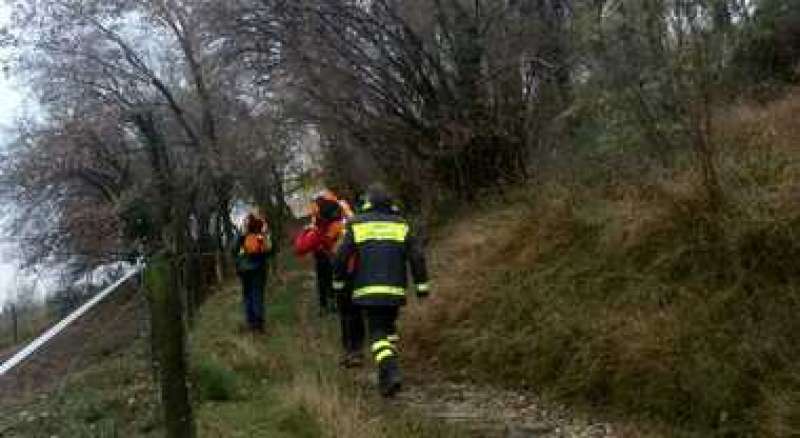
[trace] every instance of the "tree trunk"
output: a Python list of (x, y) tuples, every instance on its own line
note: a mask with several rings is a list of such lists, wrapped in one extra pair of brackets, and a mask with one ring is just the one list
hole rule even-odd
[(195, 431), (187, 381), (187, 362), (185, 350), (184, 327), (177, 261), (175, 257), (160, 256), (153, 259), (145, 275), (145, 285), (151, 309), (153, 350), (161, 388), (161, 397), (167, 438), (194, 438)]
[(185, 296), (186, 298), (186, 314), (187, 325), (189, 328), (193, 327), (196, 312), (199, 307), (198, 297), (200, 293), (202, 273), (198, 267), (199, 261), (199, 256), (197, 255), (196, 246), (192, 245), (193, 247), (187, 252), (185, 262), (183, 266), (183, 272), (184, 284), (186, 292)]
[(14, 302), (11, 306), (12, 325), (14, 346), (19, 343), (19, 327), (17, 307)]
[(180, 260), (187, 250), (186, 240), (188, 207), (177, 195), (171, 176), (171, 166), (164, 139), (156, 124), (153, 114), (146, 112), (134, 115), (134, 122), (146, 140), (150, 161), (160, 193), (158, 203), (160, 220), (167, 226), (162, 231), (163, 240), (161, 246), (168, 249), (165, 255), (154, 256), (145, 274), (144, 281), (150, 306), (151, 318), (152, 348), (154, 355), (154, 368), (158, 371), (167, 438), (194, 438), (195, 430), (187, 383), (187, 366), (184, 312), (185, 290), (179, 279), (181, 271)]
[(224, 215), (227, 216), (227, 209), (220, 208), (217, 214), (215, 228), (216, 234), (215, 261), (215, 267), (216, 279), (219, 284), (223, 283), (225, 278), (225, 253), (226, 255), (225, 246), (226, 241), (225, 230)]

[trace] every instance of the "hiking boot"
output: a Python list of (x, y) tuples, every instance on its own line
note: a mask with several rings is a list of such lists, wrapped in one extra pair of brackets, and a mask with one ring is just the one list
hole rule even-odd
[(398, 364), (396, 359), (388, 359), (380, 366), (378, 375), (379, 385), (379, 391), (382, 396), (386, 398), (390, 398), (397, 394), (402, 389), (402, 380)]
[(339, 314), (338, 313), (335, 307), (329, 305), (327, 306), (320, 306), (318, 310), (318, 315), (320, 318), (324, 318), (332, 316)]
[(339, 364), (345, 368), (360, 368), (363, 364), (363, 354), (360, 352), (353, 352), (345, 354)]

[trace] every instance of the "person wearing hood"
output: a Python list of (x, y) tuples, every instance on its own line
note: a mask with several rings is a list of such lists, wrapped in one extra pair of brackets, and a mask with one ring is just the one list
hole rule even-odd
[(311, 222), (294, 240), (294, 248), (296, 256), (301, 257), (310, 253), (314, 255), (320, 314), (336, 311), (332, 289), (332, 257), (344, 231), (344, 224), (348, 217), (352, 216), (352, 211), (347, 203), (338, 199), (336, 195), (330, 190), (324, 190), (315, 195), (309, 207), (309, 215)]
[(376, 185), (368, 190), (360, 208), (360, 213), (347, 221), (344, 236), (334, 259), (334, 290), (341, 291), (352, 290), (352, 301), (363, 310), (367, 321), (370, 341), (370, 349), (378, 369), (378, 383), (381, 396), (390, 397), (400, 390), (402, 383), (398, 359), (398, 336), (396, 324), (400, 307), (406, 303), (407, 278), (409, 269), (415, 285), (418, 298), (423, 299), (428, 296), (430, 289), (425, 259), (420, 243), (408, 222), (401, 216), (396, 205), (383, 187)]
[(346, 221), (354, 214), (347, 202), (338, 198), (331, 190), (324, 190), (315, 196), (310, 208), (311, 223), (294, 240), (295, 253), (300, 256), (310, 253), (314, 255), (320, 313), (338, 311), (341, 329), (341, 340), (344, 351), (344, 355), (341, 362), (344, 367), (359, 367), (362, 363), (362, 351), (365, 333), (363, 319), (359, 309), (353, 304), (349, 294), (339, 293), (334, 295), (333, 286), (333, 270), (332, 263), (336, 248), (343, 236)]

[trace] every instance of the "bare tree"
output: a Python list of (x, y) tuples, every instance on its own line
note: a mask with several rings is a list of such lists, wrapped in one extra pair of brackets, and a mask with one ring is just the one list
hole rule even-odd
[[(340, 152), (345, 143), (378, 166), (374, 173), (389, 176), (396, 185), (413, 189), (435, 183), (440, 191), (472, 198), (477, 189), (526, 176), (532, 150), (539, 147), (533, 118), (552, 118), (569, 104), (570, 71), (567, 37), (561, 37), (569, 17), (568, 2), (547, 2), (546, 7), (535, 2), (450, 1), (416, 2), (375, 1), (369, 3), (338, 0), (311, 2), (256, 1), (241, 0), (228, 4), (228, 15), (239, 18), (229, 23), (228, 40), (251, 59), (280, 59), (280, 64), (265, 63), (264, 76), (278, 71), (289, 79), (295, 99), (305, 102), (293, 108), (320, 132), (330, 152)], [(547, 100), (554, 106), (547, 114), (534, 108)], [(552, 98), (543, 92), (549, 83), (560, 90)], [(537, 22), (551, 25), (529, 30)], [(558, 35), (558, 43), (545, 43)], [(549, 38), (532, 39), (540, 34)]]

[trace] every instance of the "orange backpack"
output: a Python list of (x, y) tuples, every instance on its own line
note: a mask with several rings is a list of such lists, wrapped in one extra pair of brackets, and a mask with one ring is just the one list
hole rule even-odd
[(245, 236), (243, 246), (244, 254), (250, 255), (265, 254), (268, 250), (268, 244), (266, 238), (264, 234), (256, 233), (250, 233)]

